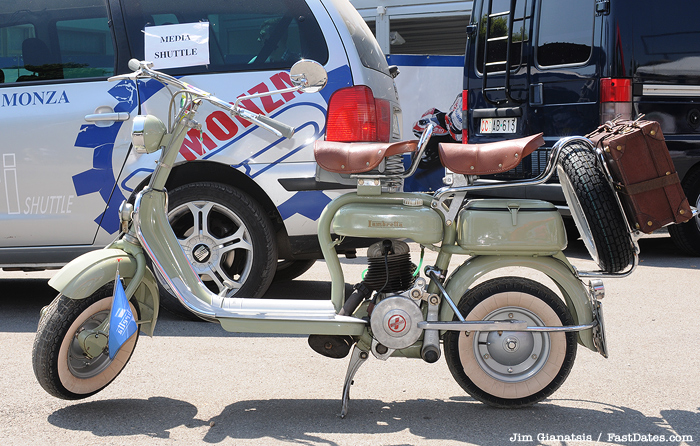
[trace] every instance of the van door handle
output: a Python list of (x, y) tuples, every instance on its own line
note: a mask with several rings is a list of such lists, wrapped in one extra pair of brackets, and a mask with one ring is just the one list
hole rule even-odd
[(529, 104), (532, 106), (544, 105), (543, 94), (543, 83), (538, 83), (536, 84), (530, 84), (530, 93)]
[(127, 112), (113, 112), (109, 113), (98, 113), (86, 115), (84, 119), (89, 122), (114, 121), (126, 121), (130, 119), (130, 114)]

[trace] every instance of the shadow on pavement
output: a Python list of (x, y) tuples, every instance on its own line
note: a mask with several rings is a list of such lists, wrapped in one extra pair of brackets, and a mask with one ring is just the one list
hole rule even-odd
[(628, 435), (664, 436), (665, 440), (650, 443), (681, 444), (671, 440), (674, 435), (694, 435), (700, 422), (700, 413), (678, 410), (661, 411), (661, 417), (649, 417), (634, 409), (581, 400), (549, 400), (529, 408), (517, 410), (497, 410), (463, 397), (442, 401), (423, 399), (386, 403), (372, 399), (351, 400), (349, 417), (340, 420), (336, 415), (340, 408), (339, 400), (281, 399), (239, 401), (228, 406), (218, 415), (209, 420), (197, 419), (197, 407), (189, 403), (168, 398), (153, 397), (146, 400), (126, 399), (80, 403), (56, 411), (47, 418), (50, 423), (63, 429), (90, 432), (99, 437), (117, 437), (133, 435), (145, 435), (160, 438), (170, 438), (169, 430), (182, 426), (189, 428), (204, 428), (203, 442), (218, 443), (233, 440), (259, 439), (267, 437), (291, 443), (339, 445), (326, 437), (330, 435), (369, 435), (362, 442), (377, 442), (377, 436), (406, 431), (424, 439), (463, 441), (481, 445), (500, 445), (531, 438), (530, 443), (553, 442), (561, 435), (560, 444), (578, 444), (598, 441), (610, 444), (628, 444), (636, 441)]

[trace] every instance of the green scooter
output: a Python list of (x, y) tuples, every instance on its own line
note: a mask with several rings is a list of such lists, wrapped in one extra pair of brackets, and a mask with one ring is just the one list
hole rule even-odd
[[(493, 185), (476, 184), (479, 175), (510, 170), (544, 142), (540, 135), (488, 145), (448, 144), (440, 148), (448, 186), (432, 194), (402, 192), (403, 180), (414, 173), (430, 139), (430, 129), (417, 141), (386, 143), (342, 143), (318, 140), (315, 147), (316, 159), (324, 170), (356, 180), (357, 192), (344, 194), (327, 205), (318, 222), (319, 241), (331, 276), (331, 295), (329, 300), (253, 299), (215, 295), (204, 285), (184, 254), (168, 222), (166, 181), (188, 130), (202, 128), (194, 118), (201, 103), (207, 102), (282, 137), (292, 137), (294, 128), (246, 109), (240, 104), (264, 94), (240, 97), (232, 104), (152, 68), (152, 64), (131, 60), (132, 73), (112, 79), (156, 80), (173, 89), (169, 126), (151, 114), (134, 118), (132, 137), (134, 148), (144, 153), (162, 152), (150, 182), (137, 196), (133, 205), (125, 201), (120, 208), (121, 232), (117, 240), (104, 249), (84, 254), (62, 268), (48, 283), (60, 293), (42, 312), (33, 349), (33, 368), (38, 381), (49, 394), (63, 399), (80, 399), (95, 394), (112, 382), (129, 361), (141, 331), (152, 337), (158, 316), (160, 285), (173, 295), (192, 313), (231, 332), (308, 334), (311, 348), (330, 358), (350, 357), (343, 391), (341, 417), (347, 415), (350, 385), (357, 370), (372, 355), (382, 360), (395, 356), (418, 358), (434, 364), (443, 354), (454, 377), (468, 394), (497, 408), (531, 405), (551, 395), (565, 380), (574, 363), (578, 344), (607, 356), (600, 299), (605, 295), (601, 277), (628, 275), (636, 268), (638, 249), (635, 235), (623, 217), (621, 206), (590, 142), (580, 136), (561, 140), (554, 146), (546, 171), (537, 179)], [(552, 204), (535, 200), (469, 199), (468, 193), (480, 188), (505, 187), (546, 182), (557, 170), (579, 230), (602, 270), (586, 273), (576, 270), (562, 253), (568, 242), (560, 213)], [(347, 299), (343, 272), (335, 248), (346, 236), (380, 239), (367, 250), (368, 272)], [(138, 329), (115, 351), (109, 351), (110, 317), (117, 270)], [(264, 95), (301, 91), (311, 95), (327, 84), (327, 72), (317, 62), (302, 60), (289, 71), (294, 86)], [(525, 277), (502, 276), (479, 282), (487, 274), (513, 266), (541, 272), (555, 284), (552, 288)], [(437, 253), (437, 260), (422, 271), (411, 262), (407, 239)], [(453, 255), (465, 256), (464, 262), (448, 275), (448, 267)], [(404, 170), (403, 157), (410, 156), (412, 165)], [(602, 224), (599, 215), (603, 205), (608, 211)], [(591, 190), (598, 198), (589, 201)]]

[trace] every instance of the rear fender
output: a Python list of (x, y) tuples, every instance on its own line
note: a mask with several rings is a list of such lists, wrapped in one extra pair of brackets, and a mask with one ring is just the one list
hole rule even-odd
[[(135, 256), (128, 254), (122, 249), (109, 248), (89, 252), (75, 259), (66, 265), (49, 281), (49, 285), (64, 295), (72, 299), (84, 299), (115, 279), (118, 265), (120, 275), (126, 284), (126, 294), (129, 300), (133, 295), (138, 305), (140, 330), (152, 337), (158, 315), (159, 301), (158, 284), (152, 272), (145, 265), (145, 259), (142, 253), (138, 252)], [(132, 280), (138, 275), (138, 265), (142, 262), (143, 275), (138, 284), (131, 285)]]
[[(449, 295), (457, 301), (469, 290), (473, 283), (486, 274), (499, 269), (513, 267), (524, 267), (540, 271), (552, 279), (563, 295), (566, 304), (576, 325), (584, 325), (592, 322), (594, 314), (587, 288), (576, 275), (575, 272), (562, 253), (551, 257), (503, 256), (479, 256), (471, 258), (455, 270), (446, 283), (445, 287)], [(597, 351), (593, 341), (592, 330), (588, 329), (578, 332), (579, 343), (592, 350)], [(448, 305), (443, 305), (441, 309), (440, 320), (445, 321), (452, 320), (454, 313)]]

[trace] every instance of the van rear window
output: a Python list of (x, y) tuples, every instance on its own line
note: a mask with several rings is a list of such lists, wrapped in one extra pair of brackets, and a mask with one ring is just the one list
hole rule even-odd
[[(510, 57), (508, 68), (514, 71), (523, 65), (525, 60), (524, 56), (529, 40), (530, 16), (528, 12), (532, 7), (532, 2), (527, 0), (517, 0), (514, 5), (510, 0), (485, 0), (482, 6), (478, 21), (479, 26), (476, 64), (478, 72), (497, 73), (504, 72), (506, 68), (506, 60), (509, 49)], [(508, 46), (509, 23), (512, 18), (512, 28), (510, 49)], [(485, 61), (483, 55), (487, 53)]]
[(592, 49), (595, 1), (583, 1), (563, 2), (559, 0), (542, 0), (540, 4), (536, 57), (539, 65), (544, 67), (585, 63), (590, 57)]

